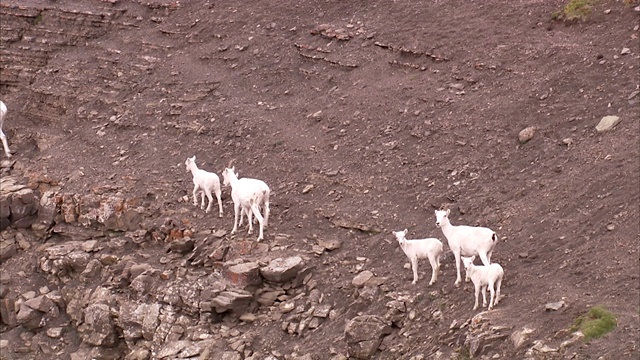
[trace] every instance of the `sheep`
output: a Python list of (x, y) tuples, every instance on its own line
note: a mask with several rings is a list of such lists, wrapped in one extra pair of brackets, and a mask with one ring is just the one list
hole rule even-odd
[(499, 264), (495, 263), (485, 266), (478, 266), (474, 265), (475, 256), (470, 257), (461, 257), (466, 271), (466, 280), (471, 279), (475, 288), (475, 302), (473, 310), (478, 309), (478, 296), (480, 291), (482, 292), (483, 302), (483, 307), (487, 306), (486, 301), (486, 288), (488, 287), (491, 294), (488, 310), (492, 310), (494, 306), (498, 304), (500, 297), (500, 293), (501, 285), (504, 274), (504, 270)]
[[(232, 189), (231, 194), (234, 205), (234, 225), (231, 234), (237, 233), (239, 214), (241, 219), (240, 224), (241, 224), (243, 213), (247, 214), (249, 225), (248, 234), (253, 233), (253, 226), (252, 215), (254, 215), (258, 221), (260, 227), (257, 241), (264, 239), (263, 230), (267, 226), (270, 209), (269, 205), (270, 189), (264, 181), (256, 179), (246, 178), (239, 179), (234, 167), (226, 167), (223, 172), (223, 180), (224, 186), (231, 186)], [(260, 206), (264, 211), (264, 218), (260, 212)]]
[(407, 240), (406, 238), (407, 228), (403, 231), (392, 231), (393, 235), (395, 235), (401, 248), (410, 261), (413, 272), (413, 279), (412, 284), (416, 284), (418, 280), (418, 259), (424, 259), (428, 258), (432, 269), (432, 274), (429, 286), (436, 282), (440, 266), (440, 260), (443, 250), (443, 245), (441, 241), (435, 238)]
[(197, 193), (200, 189), (201, 195), (201, 209), (205, 209), (205, 194), (208, 198), (209, 202), (205, 211), (208, 213), (211, 209), (213, 199), (212, 196), (212, 192), (215, 193), (218, 202), (219, 210), (219, 217), (223, 217), (223, 210), (221, 198), (221, 190), (220, 181), (218, 175), (212, 172), (209, 172), (198, 168), (195, 162), (196, 159), (195, 154), (193, 157), (189, 158), (185, 161), (186, 170), (192, 172), (194, 185), (193, 192), (193, 202), (196, 207), (197, 205)]
[(9, 158), (12, 156), (9, 148), (8, 145), (6, 136), (2, 130), (3, 122), (8, 110), (4, 102), (0, 101), (0, 139), (4, 148), (5, 155)]
[(497, 234), (492, 230), (485, 227), (459, 226), (453, 226), (448, 219), (451, 210), (435, 210), (436, 222), (436, 226), (442, 229), (443, 233), (447, 239), (450, 248), (454, 254), (456, 264), (457, 276), (454, 286), (459, 287), (461, 283), (460, 262), (460, 257), (478, 255), (485, 266), (490, 264), (491, 255), (497, 242)]

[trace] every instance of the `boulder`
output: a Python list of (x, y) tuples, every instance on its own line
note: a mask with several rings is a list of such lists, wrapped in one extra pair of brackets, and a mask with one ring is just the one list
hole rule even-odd
[(258, 263), (254, 262), (248, 262), (246, 263), (238, 264), (230, 266), (225, 268), (224, 273), (224, 277), (232, 284), (239, 288), (243, 289), (248, 286), (257, 285), (262, 284), (262, 279), (260, 275), (260, 267)]
[(278, 258), (273, 260), (266, 266), (261, 268), (260, 272), (265, 279), (272, 282), (281, 283), (294, 279), (298, 273), (305, 265), (304, 260), (298, 256), (286, 258)]
[(347, 343), (347, 348), (349, 356), (358, 359), (369, 359), (374, 355), (381, 343), (383, 337), (391, 333), (392, 329), (390, 324), (381, 317), (374, 315), (362, 315), (354, 318), (348, 322), (345, 328), (345, 339)]

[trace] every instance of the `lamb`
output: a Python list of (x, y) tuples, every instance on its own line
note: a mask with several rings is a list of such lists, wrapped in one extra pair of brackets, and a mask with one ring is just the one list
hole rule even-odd
[(194, 186), (193, 191), (193, 201), (195, 206), (197, 206), (197, 193), (200, 189), (201, 195), (201, 209), (205, 209), (205, 194), (208, 198), (209, 202), (206, 209), (206, 213), (210, 212), (213, 199), (212, 196), (212, 192), (215, 193), (218, 202), (219, 210), (219, 217), (223, 217), (223, 210), (221, 198), (221, 190), (220, 181), (218, 175), (212, 172), (209, 172), (198, 168), (195, 162), (196, 158), (195, 156), (186, 159), (185, 163), (186, 169), (192, 173)]
[[(257, 218), (260, 227), (257, 241), (264, 239), (263, 229), (267, 226), (270, 209), (269, 208), (270, 189), (264, 181), (256, 179), (246, 178), (239, 179), (234, 167), (226, 167), (223, 172), (223, 182), (225, 186), (231, 186), (232, 189), (231, 194), (234, 205), (234, 225), (231, 234), (236, 233), (238, 226), (238, 216), (242, 217), (243, 213), (247, 214), (249, 225), (248, 234), (253, 233), (253, 227), (252, 214)], [(260, 212), (261, 206), (264, 211), (264, 218)]]
[(3, 122), (8, 110), (4, 102), (0, 101), (0, 139), (4, 148), (4, 152), (9, 159), (12, 156), (9, 148), (8, 145), (6, 136), (2, 130)]
[(501, 285), (504, 274), (503, 268), (498, 263), (493, 263), (487, 266), (478, 266), (474, 265), (475, 256), (470, 257), (461, 257), (466, 271), (466, 280), (471, 279), (475, 288), (475, 302), (473, 310), (478, 309), (478, 296), (480, 291), (482, 292), (483, 302), (483, 307), (487, 306), (486, 301), (486, 288), (488, 287), (491, 294), (488, 310), (492, 310), (493, 307), (498, 304), (500, 297), (500, 293)]
[(413, 284), (416, 284), (418, 280), (418, 259), (423, 259), (428, 258), (432, 268), (432, 274), (429, 286), (436, 282), (440, 266), (440, 260), (443, 250), (443, 245), (441, 241), (435, 238), (408, 240), (406, 238), (407, 228), (403, 231), (392, 231), (393, 235), (395, 235), (400, 246), (410, 261), (413, 272)]
[(453, 226), (448, 219), (451, 210), (435, 210), (436, 222), (436, 226), (441, 228), (448, 242), (448, 244), (454, 255), (456, 262), (457, 278), (454, 285), (458, 288), (461, 284), (460, 261), (460, 256), (471, 256), (478, 255), (485, 266), (490, 264), (491, 255), (497, 242), (497, 234), (492, 230), (485, 227), (459, 226)]

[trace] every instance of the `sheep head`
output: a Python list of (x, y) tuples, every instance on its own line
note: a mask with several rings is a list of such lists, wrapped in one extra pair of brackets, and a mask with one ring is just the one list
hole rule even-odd
[(402, 230), (404, 231), (392, 231), (393, 235), (396, 237), (397, 241), (401, 244), (406, 240), (406, 237), (407, 229)]
[(196, 157), (195, 155), (190, 158), (187, 158), (185, 162), (186, 170), (186, 171), (190, 171), (191, 164), (195, 164)]
[(223, 185), (228, 187), (231, 183), (231, 178), (232, 176), (236, 178), (237, 178), (237, 174), (235, 171), (235, 167), (226, 167), (223, 171), (222, 173), (223, 177)]
[(450, 209), (445, 210), (437, 210), (435, 211), (436, 221), (436, 227), (441, 227), (443, 223), (444, 219), (448, 217), (450, 213)]
[(462, 256), (461, 258), (465, 269), (468, 269), (473, 263), (475, 259), (475, 254), (474, 256), (468, 257), (466, 257)]

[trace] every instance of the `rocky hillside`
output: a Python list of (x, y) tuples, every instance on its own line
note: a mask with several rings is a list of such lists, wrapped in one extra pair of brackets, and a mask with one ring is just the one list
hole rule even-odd
[[(639, 5), (637, 1), (593, 0), (584, 19), (568, 20), (561, 1), (314, 1), (4, 0), (0, 3), (0, 93), (9, 110), (3, 125), (13, 156), (1, 155), (0, 212), (0, 359), (250, 359), (254, 360), (387, 359), (626, 359), (640, 356), (639, 170)], [(451, 223), (491, 227), (499, 237), (492, 259), (506, 270), (500, 302), (493, 310), (473, 309), (473, 283), (455, 287), (456, 266), (442, 231), (435, 226), (434, 209), (449, 208)], [(192, 203), (193, 182), (184, 161), (195, 154), (198, 167), (219, 174), (232, 160), (241, 177), (262, 178), (271, 187), (270, 218), (262, 242), (245, 229), (231, 235), (234, 211), (229, 187), (223, 188), (223, 216)], [(428, 287), (431, 270), (427, 260), (420, 260), (416, 285), (407, 259), (391, 232), (407, 228), (409, 238), (438, 237), (446, 248), (437, 282)], [(592, 309), (604, 308), (615, 316), (615, 328), (601, 338), (589, 339), (573, 324)]]

